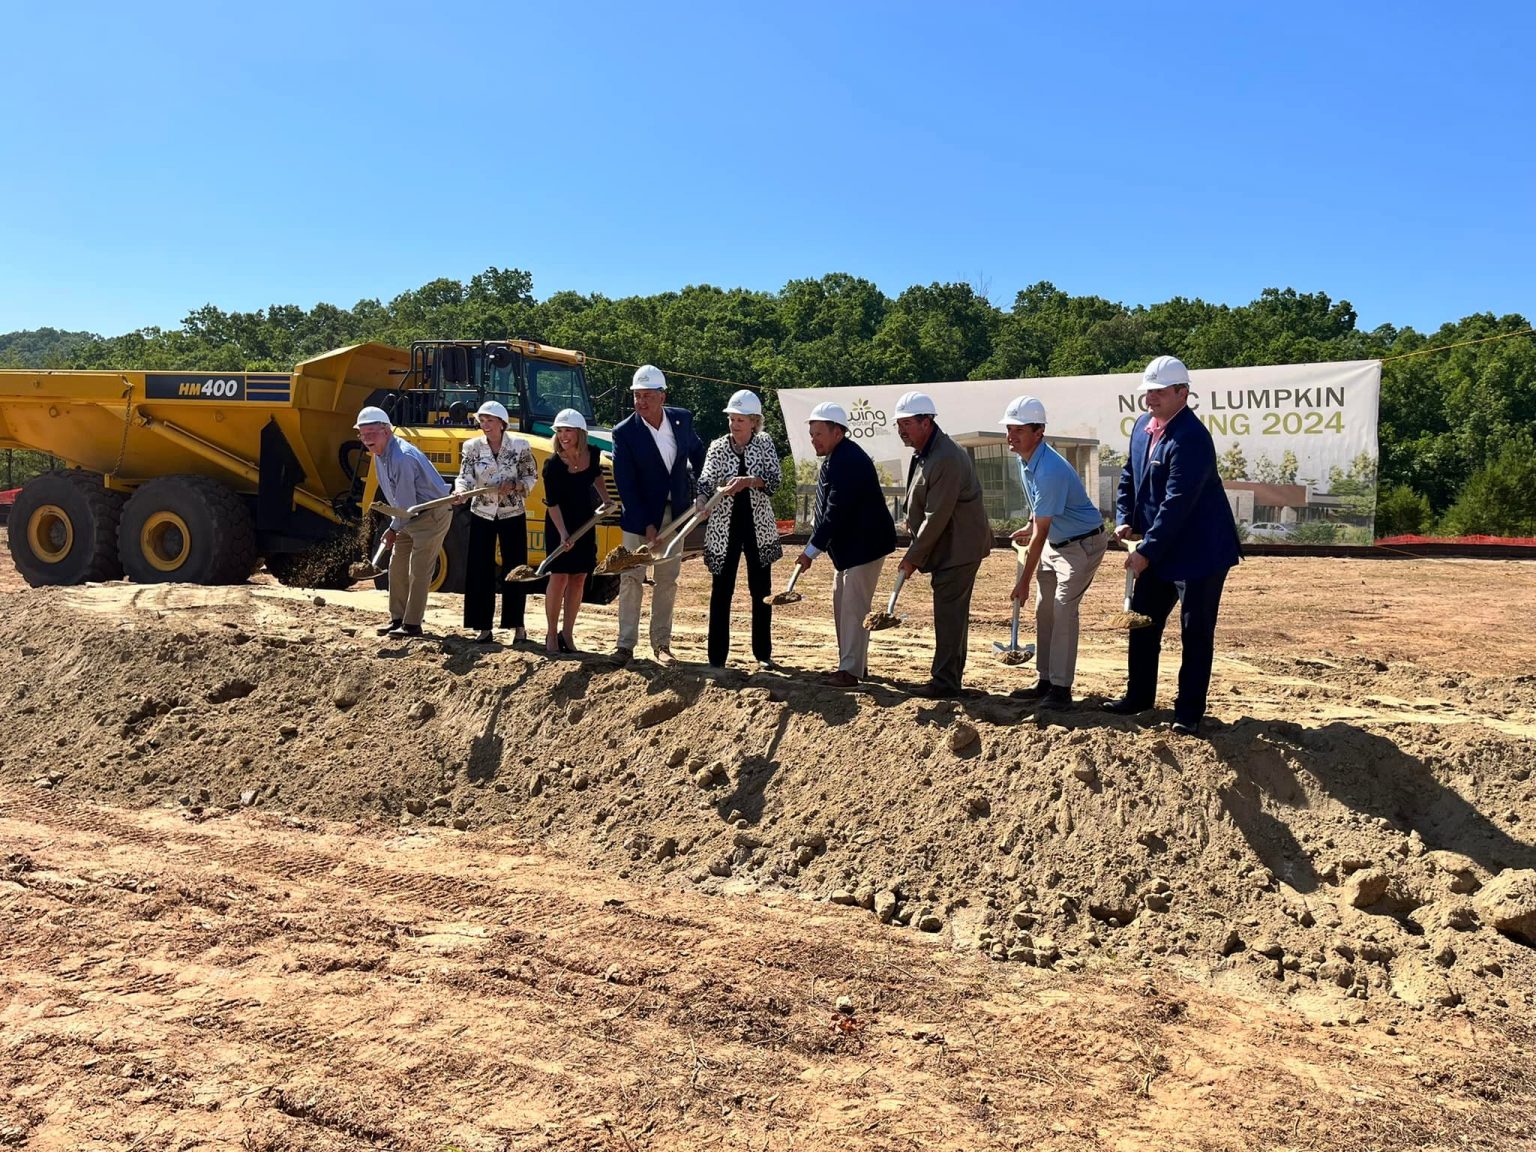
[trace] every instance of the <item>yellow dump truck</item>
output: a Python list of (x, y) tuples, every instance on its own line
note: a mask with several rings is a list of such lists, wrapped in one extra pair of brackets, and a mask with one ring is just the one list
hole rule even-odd
[[(416, 342), (408, 351), (376, 343), (343, 348), (299, 364), (292, 372), (0, 371), (0, 447), (46, 451), (74, 466), (35, 477), (18, 494), (7, 525), (14, 563), (31, 585), (71, 584), (126, 576), (140, 582), (238, 583), (250, 576), (260, 558), (281, 581), (315, 587), (345, 587), (348, 565), (366, 555), (383, 522), (368, 515), (378, 483), (353, 426), (359, 409), (374, 404), (390, 413), (399, 435), (419, 446), (446, 479), (457, 475), (462, 444), (479, 433), (472, 414), (484, 399), (507, 406), (515, 432), (529, 441), (540, 464), (551, 453), (550, 422), (561, 408), (575, 408), (587, 416), (595, 448), (612, 446), (595, 421), (581, 354), (524, 340)], [(468, 511), (458, 509), (433, 581), (436, 591), (462, 592)], [(530, 563), (544, 556), (544, 511), (540, 486), (528, 502)], [(589, 580), (589, 598), (606, 602), (616, 593), (616, 577)], [(616, 517), (597, 527), (599, 554), (619, 544)]]

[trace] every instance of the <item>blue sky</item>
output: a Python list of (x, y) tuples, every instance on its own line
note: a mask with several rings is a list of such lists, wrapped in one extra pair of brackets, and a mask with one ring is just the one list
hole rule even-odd
[(1386, 322), (1428, 329), (1473, 312), (1536, 314), (1535, 5), (1422, 3), (774, 3), (262, 3), (13, 3), (6, 4), (7, 75), (0, 97), (8, 171), (0, 186), (0, 332), (46, 325), (114, 334), (148, 325), (171, 327), (204, 302), (230, 310), (390, 297), (437, 277), (465, 279), (491, 265), (529, 270), (539, 298), (564, 288), (619, 297), (705, 283), (776, 291), (788, 280), (839, 271), (871, 279), (892, 297), (912, 283), (971, 281), (1003, 307), (1037, 280), (1135, 305), (1182, 295), (1241, 305), (1273, 285), (1351, 300), (1365, 328)]

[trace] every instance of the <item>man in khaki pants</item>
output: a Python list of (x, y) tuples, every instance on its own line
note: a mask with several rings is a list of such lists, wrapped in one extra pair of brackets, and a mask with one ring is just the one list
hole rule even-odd
[[(453, 516), (453, 507), (444, 505), (408, 519), (396, 517), (384, 534), (384, 541), (392, 546), (389, 574), (390, 622), (377, 631), (396, 639), (420, 637), (433, 569)], [(382, 502), (402, 509), (450, 494), (449, 487), (420, 449), (394, 435), (390, 419), (382, 409), (369, 406), (360, 411), (355, 430), (373, 458)]]
[(1002, 420), (1010, 450), (1019, 457), (1021, 481), (1031, 506), (1031, 523), (1013, 535), (1014, 542), (1029, 546), (1012, 597), (1022, 604), (1038, 571), (1039, 591), (1036, 608), (1038, 684), (1011, 692), (1014, 697), (1039, 699), (1044, 707), (1056, 710), (1071, 709), (1079, 640), (1079, 606), (1100, 565), (1109, 542), (1102, 515), (1089, 498), (1080, 476), (1070, 463), (1045, 442), (1046, 410), (1039, 399), (1022, 395), (1009, 403)]

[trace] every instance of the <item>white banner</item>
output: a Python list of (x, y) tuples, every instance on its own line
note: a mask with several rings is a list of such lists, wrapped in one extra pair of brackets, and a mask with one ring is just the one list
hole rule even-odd
[[(1375, 496), (1381, 362), (1361, 361), (1191, 371), (1190, 405), (1212, 434), (1226, 492), (1242, 535), (1256, 542), (1371, 543)], [(1009, 400), (1018, 395), (1033, 395), (1046, 405), (1048, 440), (1079, 468), (1089, 494), (1108, 518), (1113, 516), (1114, 491), (1134, 420), (1145, 408), (1139, 373), (884, 386), (868, 388), (784, 389), (777, 393), (802, 486), (813, 481), (814, 455), (807, 432), (808, 413), (819, 402), (841, 403), (849, 415), (851, 437), (874, 459), (891, 488), (903, 486), (911, 452), (900, 443), (892, 410), (899, 396), (915, 386), (935, 399), (940, 427), (971, 451), (986, 490), (989, 515), (996, 521), (1021, 520), (1027, 513), (1017, 479), (1016, 457), (1007, 451), (999, 421)]]

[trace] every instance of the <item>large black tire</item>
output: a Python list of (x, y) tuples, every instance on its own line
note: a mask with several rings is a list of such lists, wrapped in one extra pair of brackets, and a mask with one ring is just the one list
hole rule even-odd
[[(461, 595), (464, 590), (464, 574), (467, 563), (468, 527), (468, 510), (456, 509), (453, 520), (442, 544), (430, 587), (430, 591)], [(375, 516), (369, 540), (369, 555), (373, 555), (388, 524), (386, 519)], [(374, 578), (374, 586), (381, 591), (388, 588), (388, 571)]]
[(211, 478), (183, 475), (157, 478), (142, 485), (126, 502), (119, 527), (118, 546), (125, 572), (133, 581), (145, 583), (184, 582), (208, 586), (245, 582), (256, 564), (255, 528), (247, 506), (235, 493)]
[(124, 497), (104, 487), (101, 474), (74, 470), (44, 473), (23, 485), (8, 519), (9, 543), (16, 568), (31, 586), (64, 585), (116, 579), (124, 575), (116, 544)]

